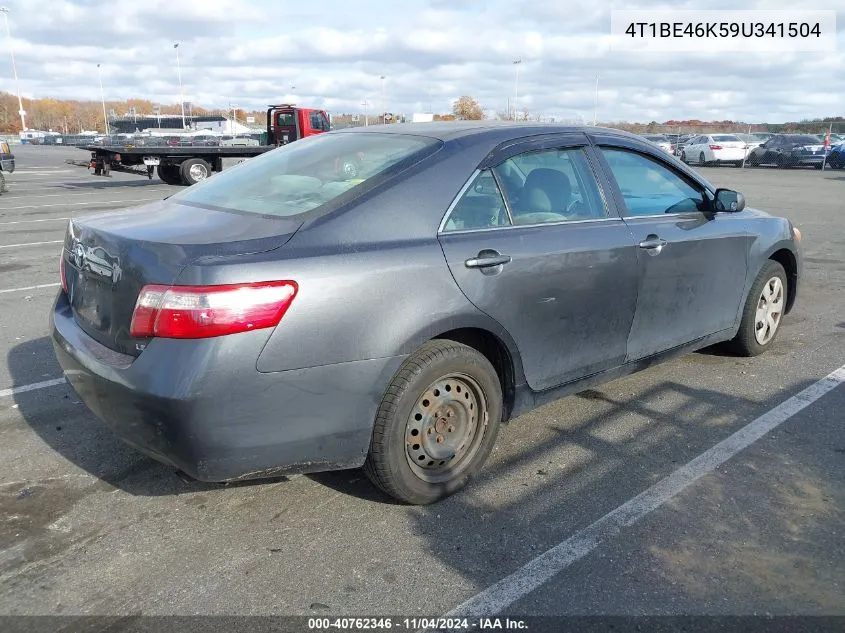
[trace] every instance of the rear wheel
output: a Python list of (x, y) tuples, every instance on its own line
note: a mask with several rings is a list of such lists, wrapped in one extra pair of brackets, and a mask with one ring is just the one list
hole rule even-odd
[(449, 340), (434, 340), (423, 345), (404, 362), (388, 387), (377, 413), (370, 450), (363, 469), (374, 484), (398, 500), (412, 504), (428, 504), (450, 495), (464, 487), (485, 462), (494, 444), (502, 414), (502, 389), (497, 373), (486, 357), (471, 347)]
[(703, 152), (701, 152), (699, 156), (699, 164), (702, 166), (706, 165), (705, 158), (705, 156)]
[(182, 182), (187, 185), (192, 185), (204, 180), (210, 176), (212, 172), (211, 165), (205, 160), (198, 158), (192, 158), (182, 162), (180, 168), (180, 173)]
[(753, 285), (746, 301), (739, 330), (731, 345), (735, 351), (744, 356), (757, 356), (769, 348), (779, 331), (787, 299), (787, 278), (783, 265), (769, 259), (762, 268)]
[(686, 155), (685, 152), (682, 152), (680, 158), (680, 159), (683, 163), (688, 164), (688, 160)]
[(782, 168), (787, 168), (791, 166), (786, 158), (782, 153), (777, 156), (776, 163), (777, 167)]

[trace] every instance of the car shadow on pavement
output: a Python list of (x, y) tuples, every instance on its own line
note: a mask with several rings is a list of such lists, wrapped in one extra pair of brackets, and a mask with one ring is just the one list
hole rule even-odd
[[(174, 495), (286, 481), (286, 477), (223, 484), (202, 482), (193, 479), (170, 466), (158, 462), (127, 445), (82, 404), (73, 390), (67, 384), (15, 394), (14, 400), (19, 412), (36, 435), (62, 458), (111, 486), (136, 496), (157, 496)], [(7, 361), (14, 386), (27, 385), (62, 376), (62, 371), (55, 359), (49, 336), (16, 345), (8, 354)]]
[[(637, 393), (626, 378), (579, 393), (555, 405), (547, 405), (503, 426), (490, 462), (467, 490), (431, 506), (409, 510), (415, 533), (423, 539), (422, 549), (475, 586), (489, 586), (661, 480), (758, 416), (810, 384), (807, 380), (793, 384), (769, 399), (760, 401), (664, 380)], [(563, 419), (561, 408), (590, 413), (575, 422)], [(656, 542), (661, 542), (665, 536), (655, 535)]]

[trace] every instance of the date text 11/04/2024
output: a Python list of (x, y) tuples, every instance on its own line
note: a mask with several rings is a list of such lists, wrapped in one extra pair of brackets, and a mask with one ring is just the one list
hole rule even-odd
[(308, 629), (312, 631), (354, 631), (399, 629), (416, 631), (421, 630), (450, 631), (490, 630), (527, 630), (528, 626), (525, 620), (493, 617), (485, 618), (426, 618), (422, 617), (400, 618), (344, 618), (308, 618)]

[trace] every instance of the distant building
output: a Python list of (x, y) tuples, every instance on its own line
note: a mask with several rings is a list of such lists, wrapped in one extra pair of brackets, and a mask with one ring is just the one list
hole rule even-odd
[(414, 113), (412, 116), (412, 123), (418, 123), (433, 122), (434, 118), (434, 113)]

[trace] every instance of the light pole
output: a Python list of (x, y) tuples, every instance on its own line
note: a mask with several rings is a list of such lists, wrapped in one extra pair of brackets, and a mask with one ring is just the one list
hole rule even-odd
[(236, 120), (236, 111), (238, 107), (236, 104), (229, 104), (232, 109), (232, 118), (230, 122), (230, 134), (234, 134), (234, 125), (237, 121)]
[(176, 52), (177, 70), (179, 83), (180, 93), (180, 101), (181, 111), (183, 130), (186, 129), (185, 113), (184, 104), (183, 90), (181, 76), (181, 69), (178, 48), (180, 44), (175, 42), (173, 46)]
[(23, 108), (21, 94), (16, 69), (16, 65), (14, 56), (8, 19), (9, 8), (2, 6), (0, 10), (3, 13), (7, 37), (13, 72), (16, 88), (19, 105), (19, 114), (21, 121), (22, 131), (27, 130), (25, 119), (26, 113)]
[(365, 99), (361, 104), (364, 108), (365, 120), (365, 127), (369, 126), (368, 125), (368, 108), (369, 104), (368, 100)]
[(380, 78), (382, 82), (382, 108), (383, 114), (382, 116), (383, 120), (383, 124), (386, 124), (386, 101), (385, 82), (386, 76), (382, 75)]
[(598, 73), (596, 76), (595, 90), (594, 105), (594, 119), (593, 126), (595, 127), (597, 124), (597, 117), (598, 97), (599, 75)]
[(515, 93), (514, 108), (514, 121), (518, 120), (517, 119), (517, 108), (519, 92), (519, 67), (523, 60), (519, 59), (512, 62), (516, 67)]
[(106, 109), (104, 97), (104, 92), (102, 80), (101, 64), (98, 63), (97, 65), (99, 81), (101, 93), (101, 100), (104, 119), (105, 129), (106, 136), (110, 136), (110, 132)]

